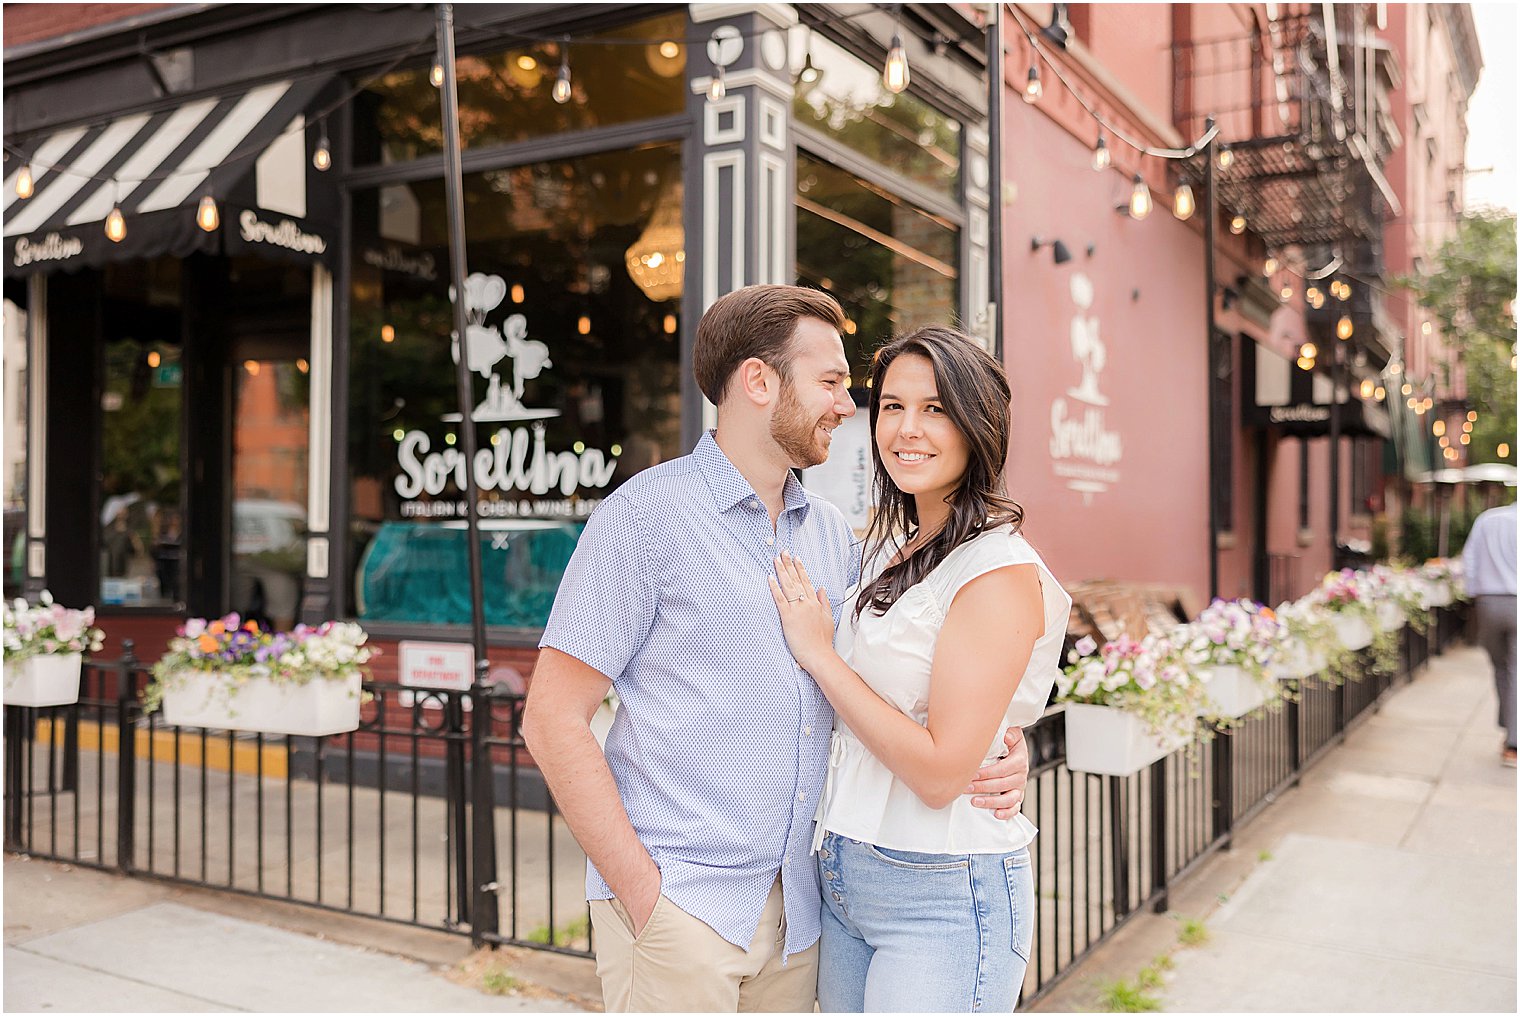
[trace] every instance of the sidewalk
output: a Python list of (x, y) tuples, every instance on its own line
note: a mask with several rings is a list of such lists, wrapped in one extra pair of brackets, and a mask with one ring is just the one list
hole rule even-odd
[(1153, 987), (1145, 991), (1166, 1011), (1516, 1011), (1516, 770), (1501, 767), (1491, 671), (1483, 652), (1459, 645), (1431, 662), (1413, 683), (1397, 690), (1292, 788), (1236, 834), (1233, 849), (1215, 855), (1171, 895), (1169, 915), (1140, 915), (1035, 1008), (1041, 1011), (1102, 1010), (1116, 980), (1138, 989), (1141, 971), (1150, 967)]
[(600, 995), (587, 961), (514, 949), (471, 956), (468, 939), (224, 894), (10, 856), (4, 860), (4, 1011), (159, 1012), (244, 1011), (342, 1012), (353, 1011), (580, 1012)]

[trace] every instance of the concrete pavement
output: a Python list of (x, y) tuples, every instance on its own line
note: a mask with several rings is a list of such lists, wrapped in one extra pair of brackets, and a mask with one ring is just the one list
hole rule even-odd
[(574, 970), (587, 962), (514, 950), (471, 957), (467, 940), (434, 932), (389, 928), (366, 921), (216, 893), (16, 857), (5, 858), (4, 1010), (12, 1012), (80, 1011), (147, 1012), (256, 1011), (327, 1012), (546, 1012), (585, 1011), (568, 992), (584, 991), (595, 982)]
[[(1232, 850), (1216, 854), (1171, 895), (1172, 913), (1137, 917), (1036, 1007), (1041, 1011), (1102, 1010), (1116, 980), (1133, 987), (1144, 967), (1160, 974), (1147, 993), (1167, 1011), (1217, 1012), (1318, 1011), (1516, 1011), (1516, 770), (1500, 766), (1494, 692), (1488, 658), (1476, 648), (1457, 646), (1435, 660), (1410, 684), (1399, 689), (1255, 820), (1238, 830)], [(1202, 944), (1180, 945), (1183, 918), (1205, 922)]]

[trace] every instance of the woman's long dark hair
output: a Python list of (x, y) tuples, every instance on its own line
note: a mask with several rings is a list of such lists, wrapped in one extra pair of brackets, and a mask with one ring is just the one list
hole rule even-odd
[(864, 561), (869, 562), (893, 536), (916, 537), (919, 527), (917, 505), (891, 479), (875, 439), (884, 379), (891, 364), (901, 356), (921, 356), (931, 363), (941, 406), (968, 446), (968, 465), (959, 485), (947, 499), (951, 511), (945, 525), (910, 557), (886, 569), (872, 584), (862, 586), (855, 605), (856, 617), (868, 607), (880, 615), (935, 568), (954, 549), (989, 528), (1011, 523), (1016, 532), (1023, 522), (1023, 508), (1007, 496), (1002, 477), (1008, 454), (1011, 393), (1003, 365), (967, 336), (950, 328), (929, 326), (894, 339), (876, 352), (871, 375), (869, 404), (874, 470), (873, 490), (877, 511), (866, 533)]

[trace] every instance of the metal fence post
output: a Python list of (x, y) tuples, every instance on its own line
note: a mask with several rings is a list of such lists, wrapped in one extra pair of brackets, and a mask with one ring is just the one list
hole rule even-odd
[[(1343, 737), (1346, 728), (1348, 689), (1352, 679), (1349, 675), (1342, 674), (1341, 679), (1335, 690), (1333, 716), (1333, 732), (1338, 737)], [(1357, 659), (1356, 664), (1362, 671), (1365, 678), (1365, 657)]]
[(6, 850), (20, 852), (22, 848), (23, 800), (28, 789), (25, 784), (24, 769), (26, 754), (30, 749), (27, 711), (24, 707), (5, 705), (4, 710), (5, 740), (4, 823), (4, 845)]
[(138, 663), (135, 657), (133, 640), (127, 639), (123, 641), (123, 652), (117, 666), (117, 724), (118, 742), (117, 805), (117, 866), (123, 873), (130, 873), (134, 867), (135, 855), (135, 834), (136, 734), (134, 712), (136, 701), (135, 673)]
[(1169, 784), (1167, 780), (1168, 756), (1152, 763), (1150, 780), (1151, 790), (1151, 858), (1152, 890), (1155, 897), (1153, 913), (1165, 913), (1169, 904), (1168, 866), (1166, 853), (1167, 839)]
[(473, 704), (471, 723), (471, 756), (472, 908), (470, 914), (472, 944), (477, 948), (485, 944), (486, 937), (499, 931), (499, 917), (495, 826), (494, 771), (488, 739), (492, 724), (492, 688), (485, 683), (489, 662), (483, 659), (477, 661), (476, 679), (469, 693)]
[(1127, 811), (1122, 792), (1126, 778), (1109, 775), (1109, 816), (1112, 833), (1111, 852), (1113, 887), (1113, 909), (1116, 921), (1127, 916), (1131, 910), (1129, 898), (1129, 851)]
[(1230, 850), (1233, 821), (1233, 735), (1229, 730), (1218, 734), (1213, 741), (1212, 764), (1213, 793), (1212, 806), (1212, 825), (1213, 839), (1219, 842), (1221, 850)]
[(445, 792), (448, 806), (450, 847), (452, 851), (455, 877), (455, 918), (461, 922), (468, 919), (473, 894), (470, 885), (471, 873), (469, 863), (469, 793), (466, 778), (466, 751), (463, 706), (466, 693), (449, 692), (445, 696), (446, 738)]
[(1289, 759), (1294, 785), (1298, 783), (1299, 776), (1303, 767), (1302, 736), (1302, 713), (1300, 700), (1305, 691), (1306, 684), (1300, 681), (1297, 693), (1287, 699), (1285, 708)]

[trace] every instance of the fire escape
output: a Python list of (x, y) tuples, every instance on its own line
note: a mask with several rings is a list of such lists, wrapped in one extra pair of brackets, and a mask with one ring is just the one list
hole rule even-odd
[[(1377, 372), (1398, 356), (1403, 336), (1383, 307), (1383, 222), (1401, 207), (1383, 172), (1386, 159), (1402, 140), (1390, 112), (1388, 92), (1398, 85), (1401, 73), (1395, 54), (1373, 30), (1374, 4), (1265, 5), (1269, 15), (1249, 34), (1223, 39), (1190, 40), (1174, 47), (1174, 118), (1183, 136), (1199, 137), (1209, 116), (1215, 117), (1229, 153), (1218, 160), (1216, 178), (1221, 210), (1244, 217), (1246, 228), (1264, 244), (1263, 255), (1293, 266), (1303, 277), (1285, 280), (1304, 290), (1310, 335), (1323, 351), (1333, 347), (1343, 316), (1352, 321), (1355, 348), (1348, 360)], [(1340, 300), (1341, 285), (1350, 285), (1349, 298)]]

